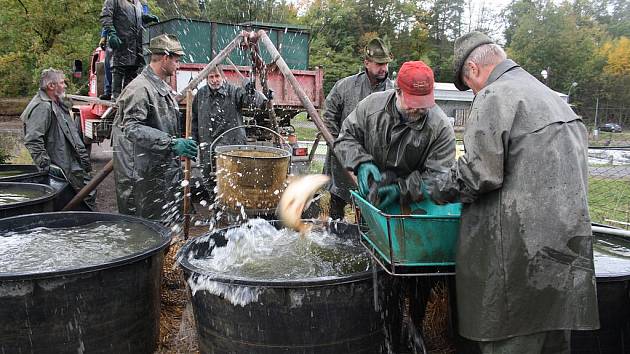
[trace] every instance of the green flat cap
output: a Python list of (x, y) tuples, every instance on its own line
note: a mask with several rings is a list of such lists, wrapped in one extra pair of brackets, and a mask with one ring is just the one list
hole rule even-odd
[(392, 61), (392, 56), (389, 50), (383, 41), (379, 38), (374, 38), (369, 42), (365, 48), (365, 53), (366, 59), (368, 59), (379, 64), (388, 63)]
[(454, 85), (461, 91), (465, 91), (470, 88), (462, 81), (461, 75), (463, 66), (466, 60), (473, 50), (479, 46), (485, 44), (490, 44), (494, 43), (490, 37), (483, 33), (477, 31), (473, 31), (456, 39), (454, 46), (453, 68), (454, 70)]
[(171, 54), (184, 55), (183, 49), (178, 39), (175, 35), (169, 34), (162, 34), (151, 39), (150, 44), (148, 49), (151, 54), (165, 54), (169, 55)]

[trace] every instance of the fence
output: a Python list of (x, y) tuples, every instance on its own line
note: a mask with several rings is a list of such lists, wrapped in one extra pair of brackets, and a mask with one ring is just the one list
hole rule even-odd
[(619, 141), (607, 139), (609, 146), (590, 146), (589, 151), (589, 205), (590, 215), (593, 222), (605, 224), (630, 230), (630, 146), (617, 146)]

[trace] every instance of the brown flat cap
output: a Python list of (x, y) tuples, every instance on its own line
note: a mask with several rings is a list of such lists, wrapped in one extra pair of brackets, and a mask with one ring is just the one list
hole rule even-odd
[(154, 37), (150, 40), (150, 44), (148, 49), (151, 54), (166, 54), (168, 55), (173, 54), (180, 55), (184, 55), (184, 52), (180, 42), (176, 36), (171, 34), (163, 34), (158, 36)]
[(494, 43), (490, 37), (483, 33), (477, 31), (473, 31), (456, 39), (454, 46), (453, 68), (454, 70), (454, 85), (461, 91), (467, 91), (469, 88), (463, 81), (461, 77), (462, 69), (465, 62), (468, 57), (474, 49), (481, 45)]
[(388, 63), (392, 61), (392, 56), (384, 41), (379, 38), (371, 39), (365, 48), (365, 54), (366, 58), (374, 62), (379, 64)]

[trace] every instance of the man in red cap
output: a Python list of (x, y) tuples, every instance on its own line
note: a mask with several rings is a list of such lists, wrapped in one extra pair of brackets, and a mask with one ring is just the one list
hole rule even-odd
[[(436, 104), (434, 98), (434, 79), (432, 70), (422, 60), (403, 63), (393, 89), (371, 94), (361, 101), (343, 123), (334, 147), (343, 166), (357, 175), (359, 192), (379, 208), (383, 210), (395, 203), (406, 203), (423, 199), (424, 190), (430, 190), (437, 177), (449, 171), (455, 160), (456, 141), (454, 131), (446, 115)], [(387, 316), (389, 340), (395, 353), (401, 351), (403, 313), (405, 305), (401, 295), (408, 293), (414, 294), (409, 303), (411, 309), (423, 309), (433, 284), (421, 283), (415, 279), (397, 280), (383, 300), (387, 303), (392, 302), (397, 311), (391, 311)], [(418, 311), (409, 310), (412, 314)]]
[(380, 185), (377, 191), (378, 207), (382, 209), (396, 202), (418, 201), (423, 199), (423, 190), (429, 190), (436, 176), (449, 171), (455, 159), (455, 138), (454, 131), (445, 114), (435, 103), (433, 86), (434, 80), (432, 69), (421, 61), (412, 61), (403, 63), (393, 89), (371, 94), (360, 102), (343, 123), (339, 135), (333, 147), (342, 160), (343, 166), (357, 175), (360, 194), (367, 197), (370, 189), (370, 184), (374, 182)]

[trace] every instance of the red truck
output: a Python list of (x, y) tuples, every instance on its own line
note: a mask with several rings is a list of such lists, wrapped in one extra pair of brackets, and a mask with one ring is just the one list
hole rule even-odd
[[(107, 114), (106, 119), (101, 119), (108, 110), (115, 110), (114, 103), (109, 101), (104, 101), (97, 99), (104, 91), (104, 67), (105, 51), (99, 47), (95, 49), (90, 59), (89, 80), (89, 90), (88, 97), (69, 95), (73, 102), (72, 113), (83, 134), (84, 142), (89, 150), (92, 143), (98, 143), (110, 138), (111, 130), (114, 114)], [(291, 119), (305, 109), (291, 86), (286, 79), (272, 63), (267, 70), (267, 80), (269, 88), (274, 91), (273, 102), (278, 127), (281, 134), (286, 135), (291, 134), (294, 130), (291, 125)], [(313, 70), (292, 70), (294, 75), (317, 109), (321, 109), (325, 98), (323, 92), (323, 69), (317, 68)], [(181, 90), (204, 68), (206, 64), (196, 63), (182, 63), (179, 69), (169, 82), (174, 91)], [(248, 66), (222, 65), (226, 79), (236, 85), (242, 85), (242, 77), (249, 77), (252, 69)], [(269, 127), (270, 123), (268, 112), (243, 112), (245, 121), (249, 123)], [(268, 134), (255, 135), (255, 140), (269, 140)], [(185, 102), (180, 102), (180, 109), (185, 110)], [(257, 90), (261, 89), (259, 80), (256, 80)], [(299, 155), (304, 155), (304, 150), (300, 150)]]

